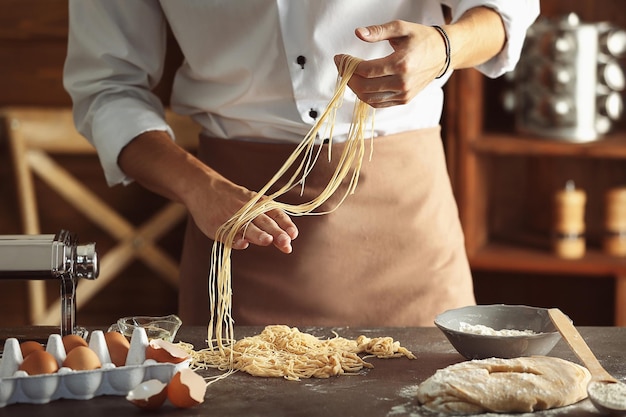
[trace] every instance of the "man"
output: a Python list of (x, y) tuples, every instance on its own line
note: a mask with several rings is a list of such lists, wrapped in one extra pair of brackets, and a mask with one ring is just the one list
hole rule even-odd
[[(214, 233), (270, 179), (329, 103), (342, 53), (362, 58), (334, 124), (333, 146), (340, 147), (349, 130), (356, 96), (377, 109), (374, 124), (374, 158), (364, 162), (357, 191), (329, 215), (292, 218), (279, 209), (260, 214), (236, 239), (232, 257), (233, 313), (237, 324), (346, 325), (427, 325), (442, 310), (474, 303), (472, 284), (456, 207), (449, 184), (439, 132), (443, 98), (442, 86), (453, 70), (475, 66), (489, 76), (496, 77), (513, 68), (518, 59), (526, 30), (539, 13), (538, 1), (478, 0), (437, 1), (387, 0), (283, 1), (279, 0), (219, 1), (164, 1), (70, 0), (70, 33), (64, 83), (72, 97), (77, 127), (97, 148), (109, 185), (136, 181), (147, 188), (186, 205), (190, 214), (181, 265), (179, 312), (185, 323), (205, 324), (209, 316), (207, 276)], [(174, 81), (171, 102), (173, 110), (189, 115), (203, 127), (197, 158), (175, 145), (158, 99), (150, 92), (161, 76), (165, 51), (165, 30), (168, 23), (186, 58)], [(323, 188), (334, 163), (318, 163), (306, 182), (305, 191), (314, 194)], [(446, 25), (442, 5), (450, 7), (452, 22)], [(298, 204), (299, 189), (284, 198)]]

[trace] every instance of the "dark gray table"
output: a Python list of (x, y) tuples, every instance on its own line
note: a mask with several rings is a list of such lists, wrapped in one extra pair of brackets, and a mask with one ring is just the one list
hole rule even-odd
[[(313, 379), (297, 382), (276, 378), (260, 378), (241, 373), (237, 373), (210, 386), (204, 403), (194, 408), (179, 410), (167, 403), (156, 412), (160, 415), (187, 416), (251, 417), (256, 416), (315, 416), (368, 417), (372, 416), (409, 417), (432, 414), (419, 409), (415, 399), (417, 385), (439, 369), (463, 360), (436, 327), (422, 328), (394, 328), (372, 329), (340, 328), (304, 328), (300, 330), (324, 337), (333, 337), (331, 330), (337, 331), (340, 336), (354, 338), (361, 334), (369, 336), (391, 336), (408, 348), (418, 357), (415, 361), (403, 358), (386, 360), (369, 359), (376, 368), (362, 372), (359, 376), (343, 376), (327, 379)], [(22, 417), (41, 416), (64, 417), (80, 415), (91, 417), (141, 416), (149, 413), (135, 407), (122, 397), (104, 396), (88, 400), (58, 400), (45, 405), (13, 404), (0, 409), (0, 417)], [(583, 327), (579, 330), (606, 369), (620, 380), (626, 379), (626, 328), (614, 327)], [(589, 401), (585, 400), (576, 405), (533, 415), (540, 416), (584, 416), (599, 415)], [(182, 326), (177, 339), (192, 343), (198, 348), (203, 347), (206, 336), (206, 327), (188, 327)], [(565, 342), (561, 341), (549, 355), (578, 361)], [(237, 338), (258, 333), (262, 328), (243, 327), (235, 329)], [(29, 334), (23, 329), (0, 329), (0, 341), (16, 334)]]

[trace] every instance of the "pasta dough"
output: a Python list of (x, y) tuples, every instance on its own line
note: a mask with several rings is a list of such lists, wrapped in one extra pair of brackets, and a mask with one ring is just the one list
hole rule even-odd
[(587, 397), (586, 388), (591, 376), (587, 369), (574, 363), (559, 358), (540, 356), (508, 359), (492, 358), (488, 359), (468, 361), (452, 365), (437, 372), (418, 387), (417, 399), (427, 409), (432, 411), (462, 414), (472, 414), (488, 412), (529, 412), (554, 408), (573, 404)]

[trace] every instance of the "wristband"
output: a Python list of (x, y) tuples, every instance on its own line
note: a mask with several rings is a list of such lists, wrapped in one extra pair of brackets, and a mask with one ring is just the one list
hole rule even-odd
[(443, 77), (447, 72), (449, 68), (451, 60), (451, 47), (449, 38), (447, 34), (443, 28), (436, 25), (431, 26), (436, 29), (441, 35), (444, 41), (445, 47), (446, 56), (444, 65), (443, 70), (439, 76), (435, 77), (435, 79), (439, 79)]

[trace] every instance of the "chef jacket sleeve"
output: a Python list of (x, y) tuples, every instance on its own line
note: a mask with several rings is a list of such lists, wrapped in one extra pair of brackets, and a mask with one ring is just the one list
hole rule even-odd
[(446, 0), (442, 2), (451, 8), (453, 22), (459, 19), (469, 9), (482, 6), (491, 8), (500, 14), (505, 28), (507, 41), (502, 51), (490, 60), (476, 67), (481, 72), (488, 77), (495, 78), (514, 69), (519, 59), (527, 30), (537, 17), (540, 11), (539, 0)]
[(91, 142), (97, 150), (108, 184), (128, 183), (133, 180), (123, 173), (117, 163), (119, 152), (137, 135), (150, 130), (166, 130), (173, 139), (173, 133), (165, 121), (162, 102), (150, 91), (162, 77), (166, 44), (166, 24), (158, 2), (134, 0), (69, 0), (69, 39), (64, 71), (64, 87), (73, 100), (73, 113), (77, 130)]

